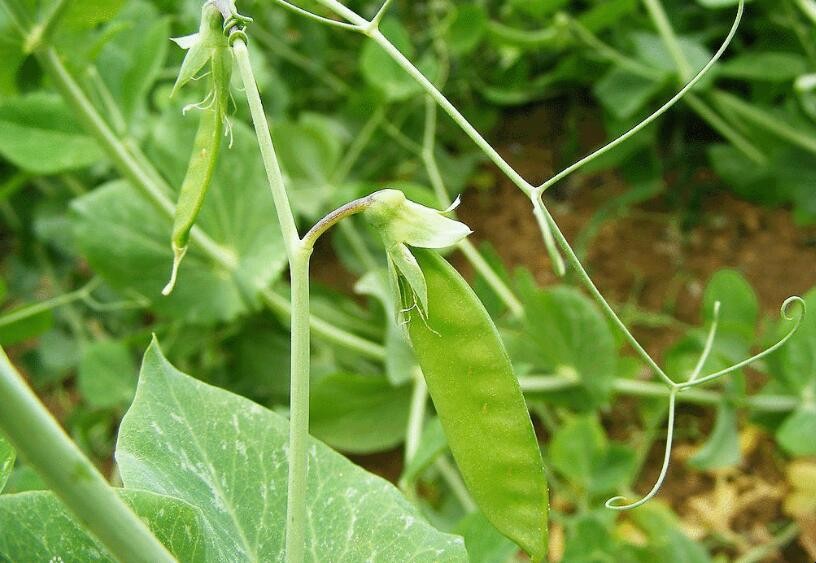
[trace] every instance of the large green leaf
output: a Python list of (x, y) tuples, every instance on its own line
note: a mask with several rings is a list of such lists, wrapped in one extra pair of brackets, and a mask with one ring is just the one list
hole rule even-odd
[[(272, 200), (266, 187), (265, 175), (250, 132), (243, 125), (234, 124), (235, 147), (222, 154), (198, 224), (238, 262), (237, 270), (232, 272), (216, 265), (204, 255), (193, 239), (189, 255), (181, 267), (178, 284), (172, 295), (165, 298), (160, 293), (169, 276), (172, 254), (170, 245), (171, 218), (161, 213), (124, 181), (116, 181), (74, 201), (74, 227), (77, 243), (93, 268), (116, 289), (135, 291), (153, 302), (158, 314), (204, 323), (232, 319), (246, 311), (258, 288), (267, 285), (280, 274), (285, 264), (285, 255)], [(188, 153), (191, 143), (185, 142), (186, 136), (177, 132), (169, 124), (157, 130), (157, 136), (166, 133), (162, 140), (176, 152), (164, 152), (165, 160), (175, 163), (175, 153)], [(177, 178), (173, 170), (167, 170), (170, 180)]]
[(102, 153), (95, 141), (85, 135), (59, 97), (51, 94), (39, 92), (20, 97), (10, 98), (0, 102), (0, 155), (23, 170), (33, 173), (47, 175), (86, 167), (102, 159)]
[[(0, 560), (76, 563), (91, 561), (116, 561), (103, 546), (88, 534), (67, 510), (52, 492), (39, 491), (0, 496)], [(214, 560), (207, 556), (207, 540), (202, 528), (203, 522), (200, 511), (186, 503), (177, 499), (149, 492), (123, 490), (120, 494), (128, 505), (146, 522), (148, 526), (179, 561), (190, 562)]]
[[(125, 486), (160, 491), (199, 506), (212, 530), (218, 561), (275, 561), (282, 560), (286, 503), (288, 423), (284, 419), (248, 400), (190, 378), (170, 366), (155, 343), (147, 351), (134, 404), (123, 420), (116, 453)], [(393, 485), (359, 468), (314, 439), (309, 446), (307, 552), (312, 561), (466, 561), (463, 539), (441, 533), (431, 527)]]

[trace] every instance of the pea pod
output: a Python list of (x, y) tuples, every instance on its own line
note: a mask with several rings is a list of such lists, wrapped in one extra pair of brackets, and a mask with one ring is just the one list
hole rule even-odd
[(172, 246), (174, 257), (171, 279), (162, 292), (167, 296), (172, 290), (176, 281), (180, 264), (186, 253), (191, 230), (199, 214), (214, 173), (229, 101), (229, 85), (231, 73), (231, 60), (228, 48), (228, 43), (221, 30), (221, 15), (215, 5), (208, 1), (202, 8), (201, 28), (197, 34), (178, 39), (177, 43), (188, 50), (173, 89), (173, 95), (209, 63), (210, 92), (204, 102), (191, 106), (201, 109), (199, 126), (187, 171), (180, 192), (175, 214), (172, 237)]
[(172, 246), (174, 254), (174, 261), (171, 279), (162, 292), (166, 295), (171, 292), (175, 284), (179, 266), (187, 250), (190, 232), (199, 214), (213, 175), (222, 138), (222, 118), (216, 108), (202, 110), (199, 126), (189, 164), (179, 195), (174, 220), (172, 238)]
[(471, 288), (452, 266), (432, 250), (413, 249), (427, 283), (428, 306), (427, 318), (412, 314), (408, 321), (408, 332), (451, 449), (466, 485), (483, 514), (497, 529), (524, 549), (534, 561), (544, 560), (547, 548), (548, 493), (541, 454), (523, 395), (495, 325)]

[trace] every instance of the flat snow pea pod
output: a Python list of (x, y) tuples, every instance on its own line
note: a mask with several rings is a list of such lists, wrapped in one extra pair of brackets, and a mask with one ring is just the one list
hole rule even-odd
[(547, 548), (548, 493), (541, 454), (523, 395), (498, 332), (487, 312), (470, 287), (454, 268), (433, 251), (414, 249), (415, 256), (426, 278), (428, 297), (427, 318), (412, 314), (408, 321), (408, 332), (455, 460), (476, 503), (484, 515), (497, 529), (524, 549), (534, 561), (544, 560)]

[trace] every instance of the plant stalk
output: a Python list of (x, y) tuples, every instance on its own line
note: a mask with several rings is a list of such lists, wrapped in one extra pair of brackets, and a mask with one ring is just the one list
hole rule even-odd
[(289, 461), (286, 530), (286, 563), (300, 563), (304, 560), (306, 524), (309, 423), (310, 346), (309, 307), (309, 261), (312, 249), (304, 246), (293, 257), (290, 263), (290, 279), (292, 290), (291, 359)]
[(172, 562), (177, 561), (156, 538), (143, 522), (120, 498), (92, 463), (70, 439), (29, 387), (11, 363), (5, 353), (0, 348), (0, 397), (4, 398), (0, 412), (0, 428), (18, 452), (36, 471), (81, 523), (120, 561), (139, 563)]

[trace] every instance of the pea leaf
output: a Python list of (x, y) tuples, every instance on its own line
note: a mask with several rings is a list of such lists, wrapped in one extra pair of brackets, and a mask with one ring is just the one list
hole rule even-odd
[(794, 456), (809, 456), (816, 455), (816, 441), (814, 437), (816, 433), (816, 404), (805, 404), (785, 419), (777, 431), (776, 438), (780, 445), (785, 451)]
[(436, 458), (447, 449), (447, 441), (440, 421), (438, 417), (433, 417), (426, 424), (421, 435), (418, 448), (413, 457), (405, 467), (402, 475), (400, 479), (401, 482), (413, 482), (420, 474), (424, 470), (433, 463)]
[(21, 169), (36, 174), (48, 175), (87, 167), (102, 159), (102, 153), (94, 140), (84, 134), (68, 109), (57, 95), (39, 92), (19, 97), (8, 98), (0, 103), (0, 155)]
[[(0, 496), (0, 559), (11, 561), (95, 561), (116, 561), (99, 542), (90, 536), (67, 510), (52, 492), (39, 491)], [(194, 562), (213, 560), (205, 551), (207, 541), (202, 528), (203, 521), (199, 510), (180, 500), (154, 493), (139, 491), (120, 491), (122, 498), (147, 524), (157, 537), (179, 561)]]
[(795, 53), (767, 51), (755, 51), (741, 54), (721, 64), (718, 70), (719, 74), (724, 77), (763, 82), (791, 82), (801, 75), (807, 73), (808, 63), (804, 56)]
[(90, 406), (98, 408), (111, 408), (129, 404), (133, 397), (135, 391), (137, 370), (127, 346), (123, 342), (113, 341), (99, 341), (88, 345), (82, 352), (78, 370), (78, 386), (84, 399)]
[[(252, 305), (257, 288), (267, 285), (281, 273), (285, 263), (283, 244), (260, 160), (255, 150), (225, 150), (220, 158), (208, 196), (197, 223), (237, 262), (237, 271), (231, 272), (214, 264), (193, 241), (187, 258), (181, 267), (179, 284), (171, 296), (164, 298), (160, 292), (167, 280), (172, 259), (170, 244), (172, 220), (158, 211), (123, 180), (110, 183), (73, 202), (73, 225), (78, 245), (93, 268), (115, 289), (135, 291), (154, 303), (157, 314), (202, 323), (234, 319)], [(184, 158), (175, 161), (177, 153), (186, 153), (192, 144), (185, 141), (187, 130), (181, 133), (165, 120), (156, 135), (161, 135), (160, 150), (156, 147), (157, 159), (164, 163), (169, 179), (179, 181), (184, 172)], [(251, 147), (254, 139), (245, 126), (235, 123), (234, 128), (236, 146)]]
[(714, 306), (717, 301), (721, 302), (719, 332), (729, 332), (740, 336), (749, 341), (753, 339), (759, 312), (758, 300), (754, 290), (742, 274), (735, 270), (721, 270), (713, 275), (705, 289), (703, 300), (703, 314), (705, 319), (710, 322), (714, 319)]
[(129, 1), (111, 24), (120, 25), (121, 29), (103, 48), (97, 60), (99, 72), (128, 123), (133, 121), (164, 64), (169, 43), (167, 39), (170, 34), (169, 19), (159, 16), (158, 9), (145, 1)]
[(11, 474), (14, 467), (16, 457), (16, 453), (14, 449), (2, 435), (0, 435), (0, 492), (1, 494)]
[(392, 387), (385, 378), (341, 373), (327, 376), (315, 383), (310, 394), (311, 406), (310, 428), (314, 436), (339, 450), (359, 454), (372, 453), (393, 448), (403, 441), (408, 420), (411, 391), (410, 386)]
[(519, 547), (499, 532), (481, 513), (477, 511), (463, 518), (456, 527), (456, 531), (464, 537), (470, 563), (505, 563), (512, 560), (513, 556), (517, 554)]
[(556, 432), (550, 445), (550, 456), (554, 468), (576, 487), (593, 495), (598, 495), (615, 491), (629, 479), (635, 466), (635, 455), (631, 449), (619, 444), (609, 442), (595, 415), (577, 417), (567, 422)]
[[(288, 423), (279, 416), (246, 399), (190, 378), (171, 367), (154, 342), (146, 352), (136, 397), (121, 426), (116, 456), (125, 487), (161, 491), (201, 507), (215, 546), (214, 559), (221, 561), (255, 560), (274, 561), (283, 559), (284, 529), (286, 503)], [(305, 550), (318, 560), (321, 554), (331, 554), (335, 561), (391, 561), (408, 559), (418, 561), (466, 561), (463, 540), (433, 529), (392, 485), (358, 468), (314, 439), (309, 447), (308, 498), (309, 522)]]
[(718, 408), (715, 425), (710, 437), (689, 461), (689, 465), (701, 470), (717, 469), (734, 466), (740, 462), (741, 458), (737, 413), (733, 406), (723, 402)]
[(652, 80), (618, 67), (613, 67), (603, 78), (594, 85), (593, 92), (607, 111), (611, 112), (616, 118), (621, 120), (631, 118), (647, 104), (662, 88), (664, 82)]
[(617, 355), (614, 337), (608, 325), (592, 302), (576, 290), (562, 287), (545, 290), (526, 290), (523, 299), (525, 310), (525, 341), (532, 361), (540, 368), (573, 375), (580, 379), (583, 388), (548, 394), (550, 398), (564, 402), (581, 409), (590, 409), (607, 401), (610, 395), (617, 364)]
[(455, 15), (450, 25), (446, 31), (446, 42), (452, 53), (459, 55), (465, 55), (473, 51), (479, 44), (486, 34), (488, 18), (485, 8), (477, 4), (466, 4), (456, 7)]

